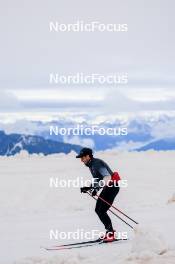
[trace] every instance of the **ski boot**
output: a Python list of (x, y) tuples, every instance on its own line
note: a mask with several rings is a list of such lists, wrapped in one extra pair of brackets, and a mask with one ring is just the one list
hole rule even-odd
[(104, 241), (102, 242), (111, 242), (115, 240), (116, 239), (115, 236), (115, 232), (117, 231), (113, 230), (110, 230), (112, 231), (107, 230), (105, 234), (106, 235), (101, 236), (100, 239)]

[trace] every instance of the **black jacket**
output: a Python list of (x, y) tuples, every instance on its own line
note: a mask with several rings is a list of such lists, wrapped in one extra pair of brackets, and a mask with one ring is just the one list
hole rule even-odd
[(107, 176), (113, 175), (113, 171), (110, 168), (103, 160), (95, 158), (93, 158), (88, 162), (89, 163), (85, 165), (88, 166), (92, 175), (94, 179), (94, 183), (92, 183), (92, 186), (95, 187), (99, 187), (98, 183), (101, 179), (102, 181), (104, 177)]

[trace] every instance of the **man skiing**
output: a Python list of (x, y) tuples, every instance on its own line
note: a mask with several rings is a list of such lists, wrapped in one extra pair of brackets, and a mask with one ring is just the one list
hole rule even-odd
[(104, 238), (102, 239), (105, 241), (113, 241), (115, 238), (115, 231), (113, 228), (111, 220), (107, 213), (108, 210), (112, 204), (115, 198), (119, 191), (118, 181), (120, 180), (120, 176), (117, 172), (113, 172), (110, 168), (103, 160), (99, 159), (93, 157), (92, 149), (88, 148), (83, 148), (80, 152), (76, 157), (76, 158), (80, 158), (83, 163), (89, 168), (94, 180), (90, 187), (84, 187), (80, 188), (81, 192), (85, 193), (90, 191), (92, 196), (95, 196), (100, 189), (101, 188), (101, 184), (103, 181), (103, 187), (99, 197), (108, 202), (111, 205), (109, 205), (103, 201), (99, 198), (97, 200), (96, 204), (95, 211), (103, 224), (104, 224), (106, 230), (106, 234)]

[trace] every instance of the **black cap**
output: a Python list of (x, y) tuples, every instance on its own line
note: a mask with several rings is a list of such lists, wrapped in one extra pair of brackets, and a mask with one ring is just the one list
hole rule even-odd
[(81, 152), (76, 156), (76, 158), (80, 158), (87, 155), (92, 156), (92, 149), (88, 148), (83, 148), (79, 151)]

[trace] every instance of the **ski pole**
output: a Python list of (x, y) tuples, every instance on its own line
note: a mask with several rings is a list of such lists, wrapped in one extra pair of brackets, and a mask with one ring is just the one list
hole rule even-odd
[(136, 224), (138, 224), (138, 222), (137, 222), (133, 219), (131, 218), (127, 215), (114, 206), (112, 205), (107, 201), (98, 195), (96, 194), (97, 197), (110, 206), (119, 212), (132, 221)]
[[(122, 221), (131, 228), (134, 229), (133, 226), (132, 226), (119, 216), (116, 214), (110, 209), (108, 209), (109, 211)], [(93, 196), (88, 192), (87, 192), (89, 195), (90, 196), (97, 201), (97, 200), (98, 199)]]

